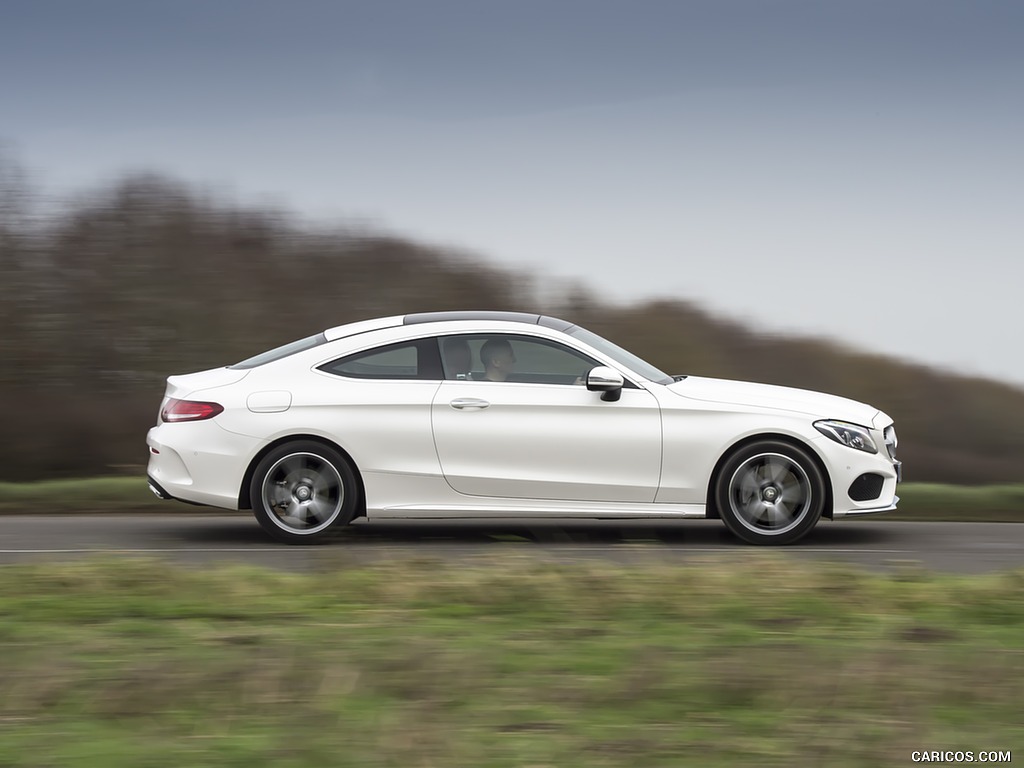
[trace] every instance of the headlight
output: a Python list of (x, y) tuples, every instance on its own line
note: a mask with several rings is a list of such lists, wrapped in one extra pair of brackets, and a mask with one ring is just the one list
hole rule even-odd
[(876, 445), (867, 428), (847, 422), (834, 420), (823, 420), (814, 423), (815, 428), (824, 435), (841, 444), (851, 448), (873, 454), (878, 453)]

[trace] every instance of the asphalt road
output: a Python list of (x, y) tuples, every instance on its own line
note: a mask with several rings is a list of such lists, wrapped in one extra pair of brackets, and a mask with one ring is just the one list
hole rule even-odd
[[(600, 560), (623, 563), (657, 560), (681, 562), (703, 559), (737, 561), (763, 550), (737, 542), (718, 521), (513, 521), (469, 522), (463, 521), (356, 523), (339, 539), (323, 545), (297, 546), (278, 544), (265, 535), (251, 516), (186, 513), (174, 515), (128, 515), (0, 516), (0, 564), (39, 561), (63, 561), (105, 554), (160, 558), (195, 566), (234, 561), (299, 572), (395, 558), (481, 558), (508, 553), (525, 553), (561, 562)], [(877, 571), (914, 564), (939, 571), (977, 573), (1024, 567), (1024, 525), (1008, 523), (956, 523), (890, 522), (878, 518), (822, 523), (798, 544), (778, 549), (787, 556), (854, 563)]]

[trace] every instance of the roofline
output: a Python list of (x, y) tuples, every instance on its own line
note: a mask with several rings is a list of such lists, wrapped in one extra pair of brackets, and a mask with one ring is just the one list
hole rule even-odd
[(508, 311), (474, 311), (445, 311), (425, 312), (368, 319), (326, 329), (323, 333), (328, 342), (368, 332), (407, 325), (461, 321), (508, 322), (540, 326), (563, 332), (575, 327), (574, 323), (556, 318), (538, 314)]
[(356, 335), (363, 333), (402, 325), (402, 316), (398, 315), (359, 321), (323, 330), (324, 337), (329, 341)]
[(565, 331), (571, 328), (576, 324), (560, 319), (538, 314), (508, 311), (445, 311), (417, 313), (406, 315), (403, 320), (403, 325), (457, 321), (491, 321), (508, 322), (537, 325), (558, 331)]

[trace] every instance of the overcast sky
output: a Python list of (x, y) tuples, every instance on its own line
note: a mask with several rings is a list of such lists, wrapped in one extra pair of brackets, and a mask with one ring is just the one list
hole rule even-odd
[(359, 218), (427, 242), (469, 249), (491, 260), (559, 278), (577, 278), (605, 298), (625, 301), (658, 296), (685, 299), (758, 328), (826, 336), (905, 359), (1024, 382), (1024, 2), (746, 0), (604, 2), (600, 0), (208, 1), (0, 0), (0, 139), (44, 190), (81, 190), (129, 171), (153, 169), (229, 193), (238, 201), (272, 200), (313, 219)]

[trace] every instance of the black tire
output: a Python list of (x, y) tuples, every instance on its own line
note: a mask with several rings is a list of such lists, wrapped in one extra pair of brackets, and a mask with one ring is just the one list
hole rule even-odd
[(353, 519), (360, 502), (360, 490), (353, 467), (339, 452), (319, 442), (305, 440), (286, 443), (270, 451), (255, 468), (250, 486), (250, 496), (254, 516), (265, 531), (278, 540), (294, 544), (321, 542), (345, 527)]
[(730, 456), (722, 466), (715, 483), (715, 501), (722, 520), (732, 533), (748, 543), (759, 545), (782, 545), (794, 542), (806, 535), (817, 523), (824, 510), (826, 495), (825, 478), (817, 463), (806, 450), (789, 443), (775, 440), (763, 440), (743, 447)]

